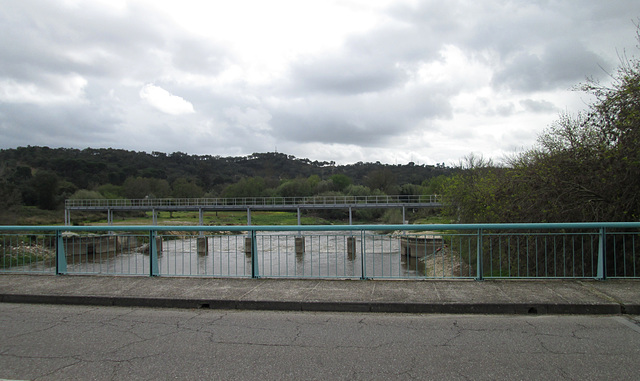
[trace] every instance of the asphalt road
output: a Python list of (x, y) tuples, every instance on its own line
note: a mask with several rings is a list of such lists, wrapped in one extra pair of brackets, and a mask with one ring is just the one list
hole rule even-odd
[(352, 380), (425, 379), (498, 379), (637, 380), (640, 373), (640, 316), (419, 315), (409, 314), (188, 310), (110, 307), (30, 305), (0, 303), (0, 379), (60, 380), (67, 379), (126, 380), (191, 379), (221, 380), (342, 379)]

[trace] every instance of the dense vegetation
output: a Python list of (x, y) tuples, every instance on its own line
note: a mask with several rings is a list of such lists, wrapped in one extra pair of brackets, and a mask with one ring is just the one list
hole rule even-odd
[(26, 206), (46, 210), (60, 210), (66, 198), (154, 198), (224, 197), (301, 196), (338, 194), (361, 195), (384, 194), (427, 194), (435, 191), (429, 187), (431, 179), (441, 179), (451, 174), (454, 169), (439, 165), (392, 165), (360, 162), (352, 165), (337, 165), (333, 162), (318, 162), (279, 153), (258, 153), (245, 157), (230, 157), (189, 155), (179, 152), (168, 154), (157, 152), (148, 153), (113, 149), (72, 149), (29, 146), (0, 150), (0, 223), (14, 223), (14, 216)]

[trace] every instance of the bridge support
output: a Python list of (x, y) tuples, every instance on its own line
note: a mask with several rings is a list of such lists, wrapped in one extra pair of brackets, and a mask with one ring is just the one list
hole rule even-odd
[(301, 255), (305, 253), (305, 237), (295, 237), (295, 251), (296, 255)]
[(204, 256), (208, 255), (208, 240), (206, 237), (202, 236), (197, 238), (197, 254), (200, 256)]
[(247, 256), (251, 255), (252, 251), (252, 238), (250, 237), (246, 237), (245, 240), (244, 251)]
[(347, 237), (347, 256), (349, 260), (355, 260), (356, 256), (356, 237)]

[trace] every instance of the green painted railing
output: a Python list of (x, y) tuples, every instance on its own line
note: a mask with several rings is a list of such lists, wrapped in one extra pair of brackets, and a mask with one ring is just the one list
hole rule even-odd
[(393, 278), (414, 279), (437, 278), (464, 278), (480, 280), (490, 278), (516, 279), (521, 278), (640, 278), (640, 223), (607, 223), (405, 225), (217, 226), (0, 226), (0, 273), (88, 274), (168, 276), (263, 277), (316, 278)]

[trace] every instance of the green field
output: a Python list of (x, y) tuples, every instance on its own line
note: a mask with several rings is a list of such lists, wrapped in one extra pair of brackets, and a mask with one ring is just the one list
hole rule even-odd
[[(0, 225), (64, 225), (64, 210), (45, 211), (32, 207), (24, 207), (9, 214), (0, 214)], [(298, 225), (296, 211), (251, 211), (252, 225)], [(247, 211), (208, 211), (203, 214), (203, 225), (247, 225)], [(177, 211), (173, 212), (162, 211), (157, 213), (158, 225), (199, 225), (199, 220), (198, 212)], [(153, 217), (151, 212), (129, 212), (127, 213), (114, 213), (114, 225), (153, 225)], [(100, 225), (107, 224), (107, 217), (105, 212), (72, 212), (71, 217), (72, 225)], [(324, 218), (314, 213), (302, 211), (301, 224), (306, 225), (345, 225), (349, 223), (346, 215), (342, 218)], [(446, 224), (452, 222), (447, 218), (443, 217), (436, 213), (426, 211), (406, 216), (412, 224)], [(392, 210), (389, 214), (396, 217), (372, 221), (359, 218), (354, 212), (353, 224), (401, 224), (401, 211)]]

